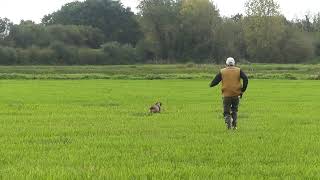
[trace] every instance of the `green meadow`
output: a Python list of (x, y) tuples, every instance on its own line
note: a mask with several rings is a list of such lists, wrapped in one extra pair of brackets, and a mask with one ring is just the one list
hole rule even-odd
[[(208, 87), (211, 79), (192, 79), (132, 80), (99, 79), (77, 80), (0, 80), (0, 179), (270, 179), (315, 179), (320, 177), (320, 110), (319, 81), (311, 80), (283, 80), (251, 79), (247, 92), (241, 101), (239, 116), (239, 129), (235, 131), (226, 129), (222, 115), (222, 105), (219, 87), (212, 89)], [(163, 102), (163, 113), (150, 115), (147, 108), (157, 101)]]

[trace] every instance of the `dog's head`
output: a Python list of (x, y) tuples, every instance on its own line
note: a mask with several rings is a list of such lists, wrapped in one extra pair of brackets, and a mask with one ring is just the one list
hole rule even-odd
[(162, 106), (162, 103), (161, 102), (158, 102), (154, 105), (160, 106), (158, 107)]

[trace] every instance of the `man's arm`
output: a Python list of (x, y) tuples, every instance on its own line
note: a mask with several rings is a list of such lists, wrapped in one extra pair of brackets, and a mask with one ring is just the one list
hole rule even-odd
[(248, 78), (246, 74), (241, 70), (240, 71), (240, 76), (243, 80), (243, 86), (241, 90), (243, 94), (246, 90), (248, 85)]
[(213, 87), (217, 85), (221, 82), (222, 78), (222, 77), (221, 73), (218, 73), (211, 83), (210, 86), (211, 87)]

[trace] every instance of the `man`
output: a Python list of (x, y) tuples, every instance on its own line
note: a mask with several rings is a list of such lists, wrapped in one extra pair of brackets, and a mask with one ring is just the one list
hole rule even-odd
[[(226, 61), (226, 68), (222, 69), (216, 76), (212, 82), (211, 81), (210, 87), (213, 87), (217, 85), (222, 81), (222, 86), (221, 86), (223, 98), (224, 116), (227, 127), (229, 129), (233, 128), (235, 131), (237, 128), (237, 115), (238, 111), (239, 99), (242, 98), (243, 94), (246, 90), (248, 85), (248, 79), (245, 73), (239, 68), (235, 66), (235, 60), (231, 57), (229, 57)], [(241, 81), (240, 79), (244, 80), (243, 81), (243, 85), (242, 86)]]

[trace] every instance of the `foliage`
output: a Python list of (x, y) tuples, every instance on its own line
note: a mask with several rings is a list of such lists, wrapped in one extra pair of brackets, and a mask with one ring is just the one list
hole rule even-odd
[(250, 58), (256, 61), (272, 62), (278, 59), (282, 60), (281, 49), (279, 46), (284, 36), (285, 28), (285, 19), (280, 16), (279, 5), (273, 0), (249, 0), (246, 5), (246, 13), (247, 17), (245, 19), (245, 36), (247, 43), (247, 51)]
[(94, 65), (92, 64), (99, 65), (104, 64), (108, 64), (110, 63), (106, 62), (106, 56), (102, 50), (100, 49), (99, 49), (82, 48), (78, 49), (78, 63), (76, 64), (83, 65)]
[(42, 48), (44, 49), (37, 47), (33, 46), (27, 49), (17, 49), (18, 59), (18, 64), (27, 65), (31, 65), (29, 64), (36, 65), (51, 65), (58, 64), (58, 58), (54, 50), (47, 48)]
[[(180, 48), (183, 53), (184, 51), (184, 57), (201, 60), (211, 58), (221, 58), (218, 48), (214, 45), (217, 44), (218, 38), (217, 32), (219, 27), (221, 23), (221, 19), (218, 10), (213, 3), (209, 0), (183, 0), (181, 4), (180, 16), (182, 29), (181, 30), (182, 36), (181, 40), (182, 47)], [(195, 37), (194, 34), (198, 34)]]
[(175, 50), (176, 50), (175, 46), (177, 43), (177, 36), (179, 32), (177, 28), (179, 23), (177, 17), (178, 19), (178, 9), (179, 7), (177, 3), (171, 0), (142, 0), (139, 5), (140, 13), (141, 17), (140, 22), (145, 35), (146, 41), (154, 42), (155, 46), (153, 51), (157, 53), (155, 57), (159, 57), (163, 59), (174, 59), (176, 55), (175, 54)]
[(7, 18), (0, 18), (0, 38), (1, 42), (8, 36), (10, 32), (13, 25), (13, 23)]
[(138, 7), (139, 11), (136, 15), (129, 8), (125, 9), (119, 1), (107, 0), (86, 0), (84, 1), (77, 1), (65, 4), (61, 9), (44, 17), (41, 25), (28, 20), (23, 20), (18, 24), (13, 24), (8, 18), (0, 18), (0, 45), (8, 50), (8, 53), (2, 52), (3, 59), (0, 64), (22, 65), (31, 64), (65, 65), (94, 64), (138, 64), (143, 63), (166, 64), (185, 63), (192, 62), (198, 64), (208, 63), (223, 64), (227, 57), (234, 57), (238, 63), (317, 63), (320, 56), (320, 13), (312, 15), (308, 12), (303, 19), (288, 20), (284, 17), (276, 0), (247, 0), (245, 7), (245, 14), (236, 14), (229, 17), (222, 17), (213, 0), (141, 0)]
[(107, 41), (118, 41), (122, 43), (129, 43), (136, 44), (140, 38), (141, 34), (140, 29), (135, 17), (134, 13), (129, 9), (125, 9), (122, 4), (118, 1), (108, 0), (87, 0), (83, 2), (78, 1), (69, 3), (65, 5), (58, 11), (48, 15), (43, 18), (42, 22), (46, 25), (58, 24), (69, 25), (81, 25), (90, 26), (101, 29), (105, 36)]
[(15, 64), (17, 61), (17, 53), (15, 49), (10, 47), (1, 47), (0, 45), (0, 64), (7, 65)]
[(287, 41), (285, 44), (284, 48), (282, 49), (284, 56), (283, 61), (286, 63), (300, 63), (305, 62), (313, 57), (314, 53), (314, 47), (310, 38), (303, 35), (302, 33), (298, 32), (292, 32), (295, 34), (292, 34), (290, 38), (289, 37)]
[(247, 43), (246, 43), (244, 27), (245, 27), (243, 15), (239, 14), (238, 14), (230, 18), (224, 18), (222, 23), (217, 32), (217, 36), (219, 44), (219, 54), (220, 52), (222, 58), (220, 58), (215, 62), (220, 63), (224, 63), (224, 59), (228, 56), (237, 58), (237, 61), (241, 61), (239, 60), (242, 59), (248, 58), (247, 51)]
[(104, 41), (104, 37), (103, 33), (99, 29), (88, 26), (60, 25), (55, 25), (45, 26), (32, 23), (21, 23), (21, 24), (13, 26), (7, 39), (15, 44), (16, 47), (27, 48), (32, 46), (47, 47), (51, 44), (52, 41), (58, 41), (62, 42), (67, 45), (71, 45), (83, 47), (99, 48)]
[(136, 62), (137, 62), (137, 52), (135, 48), (128, 44), (122, 45), (120, 43), (116, 42), (110, 42), (103, 45), (102, 46), (104, 52), (106, 57), (109, 61), (109, 64), (132, 64)]

